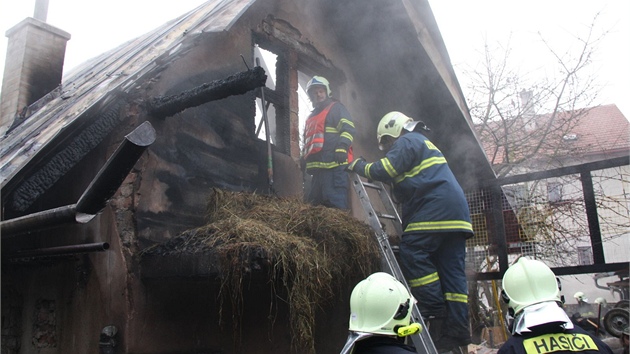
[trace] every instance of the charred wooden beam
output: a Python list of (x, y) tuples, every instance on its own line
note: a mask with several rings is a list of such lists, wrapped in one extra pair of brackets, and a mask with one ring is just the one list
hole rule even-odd
[[(52, 186), (75, 166), (93, 149), (104, 140), (107, 135), (122, 121), (123, 117), (120, 113), (120, 108), (124, 101), (122, 98), (119, 102), (96, 117), (94, 122), (84, 129), (67, 144), (64, 144), (63, 149), (50, 158), (45, 164), (36, 171), (27, 179), (21, 182), (10, 195), (7, 207), (11, 210), (19, 213), (25, 211), (35, 203), (37, 199), (47, 192)], [(92, 117), (86, 117), (86, 119), (92, 119)]]
[(171, 116), (188, 108), (195, 107), (211, 101), (222, 99), (234, 95), (240, 95), (257, 88), (265, 85), (267, 77), (263, 68), (257, 65), (253, 69), (238, 73), (221, 80), (216, 80), (182, 92), (176, 95), (164, 96), (157, 96), (148, 100), (147, 105), (147, 109), (150, 114), (156, 117), (163, 118)]
[(91, 243), (75, 245), (64, 246), (44, 248), (32, 249), (15, 252), (3, 256), (3, 258), (12, 259), (34, 258), (60, 256), (104, 251), (109, 249), (109, 244), (105, 242), (98, 243)]
[(2, 239), (25, 233), (56, 226), (67, 223), (87, 223), (106, 206), (107, 201), (111, 198), (147, 147), (155, 141), (155, 130), (149, 122), (144, 122), (125, 137), (123, 141), (101, 169), (80, 198), (77, 204), (70, 205), (48, 210), (0, 222), (0, 233)]

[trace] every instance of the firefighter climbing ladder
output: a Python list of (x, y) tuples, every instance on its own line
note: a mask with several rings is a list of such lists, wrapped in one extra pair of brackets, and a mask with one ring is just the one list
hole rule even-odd
[[(409, 291), (410, 290), (399, 266), (389, 241), (389, 236), (385, 231), (381, 222), (384, 219), (392, 221), (400, 235), (402, 228), (401, 220), (392, 200), (381, 182), (364, 182), (359, 175), (355, 173), (351, 173), (353, 186), (368, 217), (368, 223), (374, 230), (383, 257), (384, 265), (391, 274), (405, 285)], [(438, 354), (417, 306), (413, 306), (412, 321), (419, 323), (422, 327), (421, 331), (411, 336), (414, 345), (419, 354)], [(386, 210), (385, 213), (376, 211), (370, 200), (366, 187), (377, 191), (383, 205)]]

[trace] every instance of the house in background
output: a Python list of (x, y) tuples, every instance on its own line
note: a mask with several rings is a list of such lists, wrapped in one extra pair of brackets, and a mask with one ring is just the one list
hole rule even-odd
[[(3, 132), (0, 144), (0, 180), (2, 204), (2, 351), (8, 353), (91, 353), (106, 350), (129, 353), (237, 353), (302, 352), (293, 347), (286, 306), (281, 306), (270, 320), (269, 305), (275, 299), (266, 282), (247, 282), (241, 324), (235, 332), (231, 322), (220, 326), (217, 272), (209, 258), (194, 255), (155, 262), (155, 268), (139, 262), (142, 251), (204, 224), (207, 201), (213, 188), (254, 193), (270, 193), (267, 161), (273, 160), (273, 195), (301, 197), (303, 177), (299, 167), (299, 93), (313, 74), (329, 78), (336, 96), (348, 107), (356, 121), (355, 154), (371, 159), (380, 157), (374, 133), (381, 116), (394, 109), (424, 120), (438, 136), (435, 142), (445, 154), (462, 186), (470, 192), (495, 176), (474, 134), (463, 97), (427, 1), (323, 0), (210, 0), (199, 7), (74, 69), (60, 82), (65, 44), (71, 35), (36, 18), (28, 18), (8, 31), (10, 39), (1, 100)], [(348, 288), (318, 311), (313, 346), (320, 353), (338, 352), (346, 339), (349, 291), (357, 280), (348, 278)], [(267, 136), (258, 134), (257, 108), (268, 106), (272, 157), (268, 155)], [(365, 217), (357, 200), (352, 199), (354, 217)], [(265, 105), (259, 104), (263, 85)], [(259, 57), (264, 72), (254, 64)]]
[[(571, 265), (585, 266), (594, 264), (594, 248), (600, 247), (607, 262), (630, 264), (630, 232), (628, 228), (630, 184), (630, 167), (626, 164), (593, 170), (591, 176), (596, 205), (596, 210), (601, 240), (593, 244), (589, 227), (588, 209), (585, 203), (583, 178), (578, 169), (567, 175), (542, 178), (525, 182), (504, 185), (503, 189), (517, 217), (520, 228), (520, 242), (512, 244), (514, 255), (529, 255), (546, 261), (555, 267)], [(533, 173), (544, 175), (544, 171), (617, 159), (627, 159), (630, 151), (630, 123), (614, 103), (551, 115), (525, 115), (519, 118), (521, 122), (508, 122), (516, 127), (506, 136), (501, 128), (490, 126), (490, 130), (495, 129), (498, 137), (494, 142), (489, 139), (482, 139), (488, 156), (494, 156), (495, 170), (500, 172), (507, 162), (512, 163), (510, 175)], [(612, 304), (627, 297), (627, 283), (625, 293), (615, 286), (609, 288), (606, 283), (615, 283), (621, 279), (617, 273), (604, 273), (569, 275), (562, 276), (562, 292), (569, 305), (575, 302), (572, 295), (581, 290), (591, 301), (601, 296)], [(541, 147), (536, 155), (531, 156), (518, 152), (540, 143)], [(623, 279), (628, 283), (627, 267)], [(542, 136), (539, 131), (551, 128)], [(508, 141), (500, 146), (497, 141)]]

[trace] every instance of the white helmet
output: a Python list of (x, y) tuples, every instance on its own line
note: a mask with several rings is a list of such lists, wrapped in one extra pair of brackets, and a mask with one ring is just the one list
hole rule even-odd
[(308, 82), (306, 87), (306, 91), (309, 97), (311, 97), (311, 93), (310, 90), (312, 87), (319, 86), (325, 87), (328, 97), (331, 97), (332, 93), (330, 88), (330, 84), (328, 80), (324, 77), (322, 76), (313, 76)]
[(393, 138), (397, 138), (401, 135), (402, 129), (409, 131), (414, 131), (416, 128), (428, 131), (430, 130), (423, 121), (416, 121), (402, 113), (397, 111), (392, 111), (383, 116), (380, 121), (377, 128), (377, 140), (379, 144), (379, 149), (384, 151), (384, 145), (381, 139), (385, 136), (389, 136)]
[(594, 300), (594, 303), (599, 304), (603, 305), (601, 306), (605, 306), (607, 305), (607, 301), (603, 297), (599, 297)]
[(502, 284), (503, 290), (502, 295), (510, 308), (514, 310), (515, 315), (522, 311), (526, 307), (531, 305), (549, 301), (553, 301), (560, 302), (558, 283), (554, 273), (547, 265), (540, 261), (536, 260), (531, 260), (525, 257), (521, 257), (515, 264), (508, 268), (504, 275)]
[(351, 313), (348, 327), (350, 331), (396, 336), (398, 327), (409, 326), (413, 307), (416, 302), (402, 283), (389, 274), (382, 272), (377, 272), (358, 283), (353, 290), (350, 299), (350, 307)]
[(584, 293), (580, 291), (579, 291), (574, 294), (574, 298), (579, 301), (589, 302), (588, 301), (588, 299), (586, 298)]

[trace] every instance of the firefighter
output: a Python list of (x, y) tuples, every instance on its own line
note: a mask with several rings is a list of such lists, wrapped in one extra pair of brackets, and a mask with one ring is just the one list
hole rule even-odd
[(579, 326), (585, 330), (592, 334), (596, 334), (598, 332), (597, 317), (591, 305), (583, 292), (579, 291), (574, 294), (574, 298), (577, 303), (577, 310), (571, 317), (574, 324)]
[(416, 121), (400, 112), (390, 112), (383, 117), (378, 125), (377, 138), (380, 150), (387, 150), (385, 157), (376, 162), (368, 163), (362, 158), (357, 158), (348, 168), (368, 179), (393, 183), (393, 197), (402, 204), (402, 220), (403, 232), (399, 247), (400, 265), (415, 298), (419, 300), (419, 308), (427, 323), (436, 348), (442, 352), (469, 345), (471, 341), (469, 325), (467, 285), (465, 271), (465, 242), (473, 233), (468, 205), (463, 191), (449, 167), (443, 154), (425, 135), (429, 130), (422, 121)]
[(612, 354), (611, 349), (597, 337), (589, 334), (578, 326), (574, 326), (567, 314), (563, 309), (559, 294), (559, 283), (553, 271), (541, 261), (521, 257), (515, 264), (508, 268), (504, 275), (502, 283), (502, 298), (508, 305), (510, 314), (513, 318), (513, 322), (510, 326), (512, 335), (499, 349), (498, 354), (536, 354), (553, 353), (557, 354), (578, 352), (582, 354), (601, 353)]
[(574, 294), (574, 297), (577, 303), (578, 307), (578, 313), (579, 311), (581, 317), (595, 317), (595, 314), (591, 305), (583, 292), (579, 291)]
[(319, 76), (314, 76), (307, 84), (306, 90), (314, 108), (306, 121), (304, 132), (304, 144), (302, 156), (303, 166), (308, 174), (312, 175), (311, 189), (307, 199), (311, 204), (344, 209), (348, 209), (349, 180), (345, 172), (348, 163), (352, 161), (352, 144), (355, 133), (354, 123), (346, 107), (340, 102), (332, 98), (329, 82), (326, 78)]
[(420, 330), (419, 324), (411, 323), (411, 315), (415, 301), (404, 285), (388, 273), (378, 272), (372, 274), (357, 284), (351, 293), (350, 304), (349, 335), (341, 354), (401, 354), (416, 353), (415, 348), (404, 343), (404, 336), (416, 333)]

